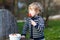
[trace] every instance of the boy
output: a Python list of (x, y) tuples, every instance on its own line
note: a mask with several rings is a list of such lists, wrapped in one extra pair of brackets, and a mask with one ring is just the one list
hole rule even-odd
[(45, 40), (44, 37), (44, 21), (42, 17), (38, 15), (40, 14), (39, 13), (43, 12), (43, 9), (41, 4), (37, 2), (33, 2), (33, 3), (29, 5), (28, 10), (29, 13), (28, 14), (29, 17), (26, 19), (24, 27), (23, 26), (22, 37), (20, 38), (25, 38), (27, 29), (29, 29), (30, 34), (30, 38), (36, 40)]

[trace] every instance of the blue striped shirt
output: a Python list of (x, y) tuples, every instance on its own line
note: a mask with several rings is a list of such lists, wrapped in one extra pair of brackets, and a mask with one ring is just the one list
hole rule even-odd
[[(45, 28), (44, 23), (44, 19), (40, 16), (36, 16), (31, 18), (26, 18), (25, 21), (24, 27), (23, 28), (22, 35), (26, 35), (27, 30), (29, 29), (30, 37), (33, 38), (37, 38), (45, 36), (44, 35), (44, 26)], [(33, 25), (32, 26), (30, 20), (32, 20), (36, 22), (38, 24), (36, 26), (32, 27)]]

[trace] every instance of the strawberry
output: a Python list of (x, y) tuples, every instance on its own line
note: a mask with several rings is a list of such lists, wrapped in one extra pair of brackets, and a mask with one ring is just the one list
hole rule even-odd
[(32, 15), (28, 13), (28, 17), (32, 17)]

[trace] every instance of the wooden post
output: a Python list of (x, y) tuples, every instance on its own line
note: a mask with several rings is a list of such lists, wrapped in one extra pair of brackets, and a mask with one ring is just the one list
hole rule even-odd
[(16, 17), (16, 14), (18, 7), (17, 8), (18, 4), (17, 6), (18, 0), (14, 0), (13, 6), (14, 4), (14, 12), (13, 13)]

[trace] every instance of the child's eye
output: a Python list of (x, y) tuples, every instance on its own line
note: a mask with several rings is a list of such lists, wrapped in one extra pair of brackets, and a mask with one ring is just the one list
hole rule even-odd
[(33, 10), (34, 8), (33, 7), (29, 7), (29, 10)]
[(32, 10), (32, 8), (28, 8), (31, 10)]

